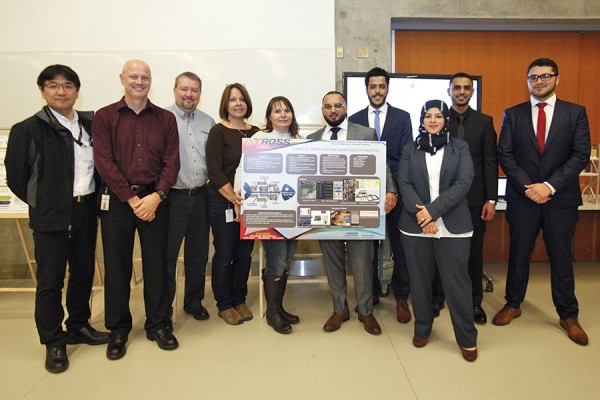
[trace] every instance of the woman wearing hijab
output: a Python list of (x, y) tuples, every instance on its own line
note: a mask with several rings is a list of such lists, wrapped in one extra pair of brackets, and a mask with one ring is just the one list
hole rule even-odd
[(466, 142), (450, 137), (448, 129), (449, 108), (442, 100), (431, 100), (426, 102), (421, 111), (419, 134), (415, 142), (404, 146), (399, 168), (399, 189), (404, 205), (399, 226), (402, 233), (402, 242), (406, 255), (410, 280), (415, 320), (413, 345), (418, 348), (425, 346), (431, 333), (434, 318), (432, 307), (432, 282), (435, 269), (439, 270), (441, 281), (450, 311), (455, 337), (463, 357), (466, 361), (474, 361), (477, 357), (477, 331), (474, 324), (472, 309), (471, 285), (468, 273), (468, 262), (472, 225), (466, 198), (473, 179), (473, 165)]

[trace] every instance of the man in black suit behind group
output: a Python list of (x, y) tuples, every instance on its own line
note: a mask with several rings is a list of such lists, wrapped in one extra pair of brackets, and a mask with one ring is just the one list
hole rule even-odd
[(555, 89), (559, 82), (558, 65), (552, 59), (542, 58), (532, 62), (527, 69), (527, 81), (531, 97), (529, 101), (505, 110), (498, 147), (498, 157), (501, 166), (508, 178), (506, 216), (510, 231), (510, 249), (506, 287), (506, 304), (496, 315), (493, 321), (494, 325), (505, 325), (521, 315), (520, 305), (524, 300), (528, 282), (530, 259), (539, 231), (543, 229), (543, 237), (550, 263), (552, 298), (560, 319), (560, 324), (566, 331), (570, 339), (581, 345), (588, 345), (588, 338), (578, 321), (578, 304), (575, 294), (572, 260), (572, 241), (578, 219), (578, 207), (582, 202), (578, 173), (588, 164), (591, 149), (589, 124), (585, 107), (557, 99)]
[[(473, 79), (470, 75), (460, 71), (451, 77), (448, 91), (452, 104), (450, 111), (449, 128), (452, 137), (457, 137), (467, 142), (474, 166), (474, 178), (467, 198), (474, 230), (471, 242), (468, 270), (472, 285), (472, 292), (474, 321), (479, 324), (484, 324), (488, 321), (486, 314), (482, 307), (483, 293), (482, 281), (483, 267), (483, 247), (486, 222), (494, 219), (497, 199), (498, 181), (498, 172), (496, 135), (492, 117), (470, 108), (469, 103), (474, 93)], [(444, 300), (438, 273), (434, 285), (434, 313), (438, 314)]]
[[(375, 67), (368, 72), (365, 77), (366, 92), (370, 103), (368, 107), (352, 115), (348, 121), (375, 129), (380, 141), (386, 141), (387, 155), (387, 161), (397, 188), (398, 166), (404, 145), (413, 141), (410, 114), (403, 110), (393, 107), (386, 102), (390, 78), (388, 73), (383, 68)], [(402, 206), (402, 202), (392, 193), (386, 193), (386, 203), (391, 209), (386, 218), (389, 238), (394, 259), (394, 266), (391, 285), (396, 301), (396, 319), (402, 323), (408, 323), (412, 317), (407, 301), (410, 291), (410, 286), (407, 267), (401, 243), (401, 238), (398, 227)], [(379, 302), (380, 283), (378, 277), (378, 257), (375, 251), (373, 264), (374, 304)], [(379, 242), (375, 242), (376, 250)]]

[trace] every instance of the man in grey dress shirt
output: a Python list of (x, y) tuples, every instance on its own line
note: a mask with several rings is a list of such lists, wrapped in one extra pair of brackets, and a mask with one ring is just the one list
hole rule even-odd
[[(215, 125), (214, 119), (197, 108), (200, 99), (202, 82), (200, 78), (192, 72), (183, 72), (176, 77), (174, 89), (175, 104), (168, 108), (176, 117), (179, 135), (180, 168), (176, 183), (169, 192), (170, 209), (167, 258), (168, 270), (168, 294), (171, 305), (176, 293), (176, 269), (180, 248), (185, 236), (184, 252), (185, 286), (183, 310), (198, 320), (207, 320), (210, 314), (202, 304), (205, 292), (205, 271), (209, 249), (209, 229), (206, 185), (208, 178), (205, 151), (209, 130)], [(172, 317), (172, 307), (168, 316)], [(171, 319), (168, 326), (172, 329)]]

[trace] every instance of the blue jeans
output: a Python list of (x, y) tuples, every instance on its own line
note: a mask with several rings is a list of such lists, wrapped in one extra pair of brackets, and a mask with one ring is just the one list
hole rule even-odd
[(251, 254), (254, 244), (254, 240), (240, 240), (240, 224), (236, 222), (226, 222), (225, 213), (228, 208), (233, 209), (233, 205), (221, 196), (209, 195), (209, 221), (212, 229), (213, 237), (214, 255), (212, 259), (212, 288), (217, 304), (217, 308), (221, 311), (245, 303), (247, 294), (247, 282), (249, 275), (252, 258)]
[(277, 277), (281, 276), (290, 269), (290, 265), (298, 243), (297, 240), (263, 240), (262, 243), (266, 253), (266, 268), (264, 272), (264, 276)]

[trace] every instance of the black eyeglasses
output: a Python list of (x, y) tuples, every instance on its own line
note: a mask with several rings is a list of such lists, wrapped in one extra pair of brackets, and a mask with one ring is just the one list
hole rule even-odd
[(547, 81), (551, 79), (552, 77), (556, 77), (557, 75), (558, 74), (554, 74), (544, 73), (546, 74), (536, 75), (529, 75), (527, 78), (528, 81), (532, 83), (538, 82), (536, 81), (539, 79), (541, 79), (543, 81)]

